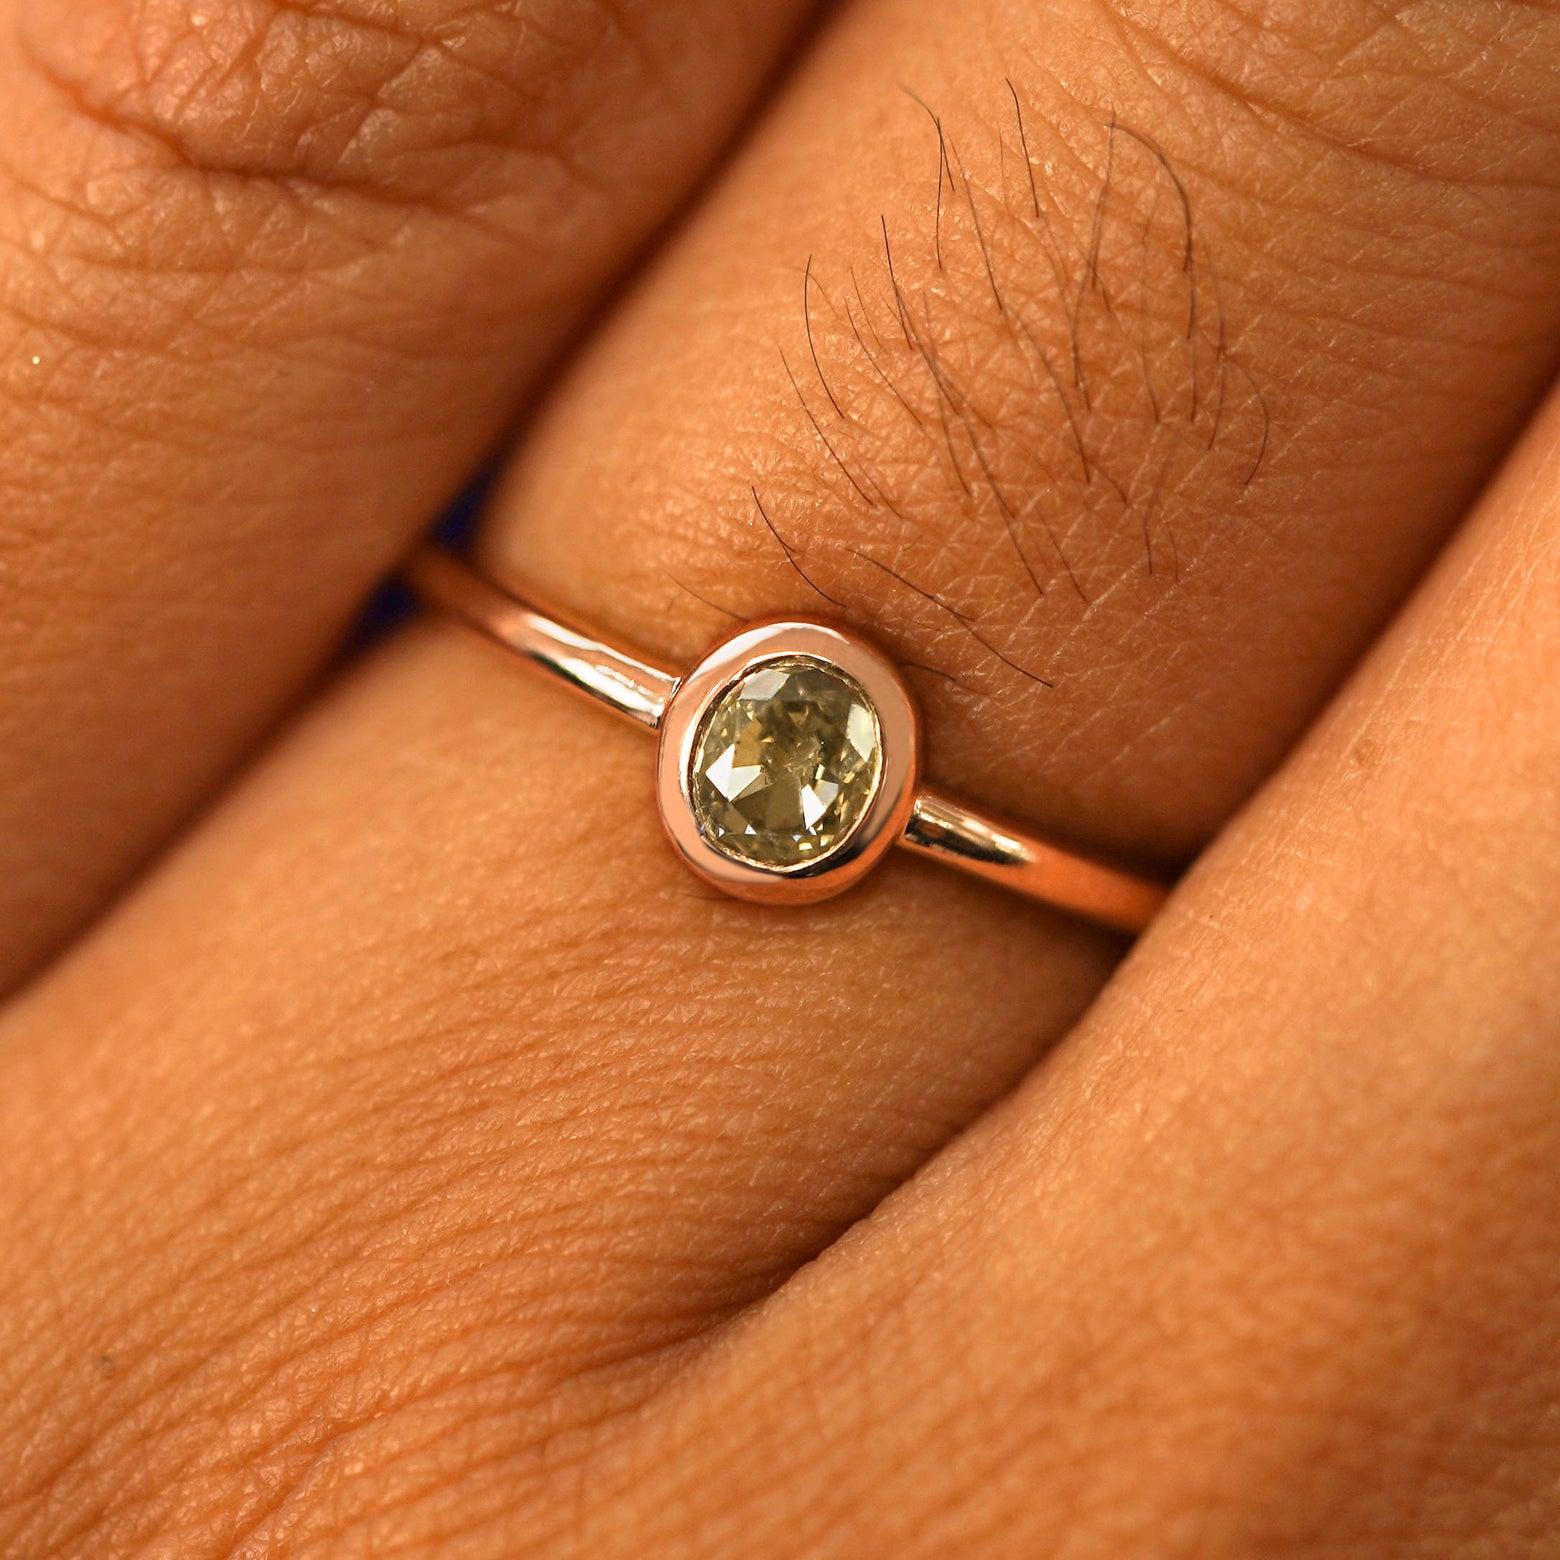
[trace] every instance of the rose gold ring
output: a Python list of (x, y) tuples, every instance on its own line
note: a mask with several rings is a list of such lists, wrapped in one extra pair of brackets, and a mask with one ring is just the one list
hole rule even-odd
[(802, 904), (829, 898), (859, 881), (895, 843), (1003, 887), (1131, 934), (1143, 930), (1167, 897), (1164, 886), (1063, 850), (921, 784), (921, 718), (897, 667), (870, 643), (838, 625), (787, 617), (757, 620), (722, 640), (683, 677), (565, 626), (479, 575), (440, 547), (429, 546), (409, 561), (404, 577), (428, 601), (597, 702), (660, 736), (656, 791), (666, 832), (685, 863), (702, 878), (735, 897), (771, 904)]

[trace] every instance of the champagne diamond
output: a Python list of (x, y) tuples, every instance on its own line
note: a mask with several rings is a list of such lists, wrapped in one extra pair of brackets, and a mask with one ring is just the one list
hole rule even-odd
[(691, 791), (701, 833), (727, 856), (780, 870), (816, 860), (841, 846), (863, 816), (876, 793), (881, 769), (881, 740), (877, 715), (864, 691), (838, 668), (810, 659), (795, 658), (766, 663), (745, 675), (714, 702), (706, 716), (694, 749)]

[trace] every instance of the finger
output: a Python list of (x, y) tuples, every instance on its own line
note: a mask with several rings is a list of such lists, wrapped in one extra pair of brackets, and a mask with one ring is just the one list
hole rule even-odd
[(802, 7), (791, 0), (488, 3), (406, 0), (394, 6), (111, 0), (65, 5), (0, 4), (0, 478), (6, 507), (0, 542), (0, 989), (39, 962), (145, 858), (312, 673), (370, 583), (463, 479), (599, 287), (706, 166)]
[[(1166, 10), (1066, 3), (1039, 17), (1004, 3), (975, 6), (959, 29), (909, 1), (860, 11), (765, 134), (732, 189), (556, 401), (497, 513), (486, 551), (497, 570), (646, 649), (684, 663), (735, 620), (783, 608), (848, 615), (899, 652), (926, 708), (941, 779), (1076, 839), (1174, 863), (1196, 851), (1288, 747), (1456, 521), (1552, 372), (1559, 340), (1560, 196), (1552, 180), (1554, 9), (1430, 3), (1386, 25), (1375, 8), (1340, 4), (1235, 9), (1228, 34)], [(1424, 117), (1397, 114), (1408, 82)]]
[[(289, 1491), (286, 1523), (350, 1526), (393, 1492), (399, 1524), (427, 1536), (451, 1519), (447, 1498), (517, 1501), (521, 1468), (560, 1425), (585, 1449), (619, 1410), (679, 1363), (679, 1347), (777, 1283), (869, 1207), (1028, 1066), (1092, 990), (1114, 949), (1075, 926), (940, 882), (929, 871), (888, 870), (860, 895), (793, 920), (710, 903), (668, 863), (645, 797), (649, 755), (451, 633), (426, 633), (365, 670), (99, 945), (16, 1016), (9, 1120), (32, 1165), (121, 1157), (114, 1216), (66, 1218), (70, 1197), (17, 1180), (54, 1215), (50, 1271), (99, 1332), (145, 1365), (106, 1391), (40, 1368), (87, 1462), (62, 1463), (59, 1443), (39, 1438), (28, 1488), (159, 1535), (181, 1510), (222, 1525), (270, 1521), (256, 1489)], [(1179, 173), (1241, 323), (1219, 336), (1264, 392), (1276, 432), (1263, 439), (1259, 398), (1230, 386), (1218, 428), (1244, 428), (1162, 492), (1201, 531), (1200, 573), (1148, 574), (1146, 551), (1074, 623), (1062, 620), (1084, 673), (1111, 702), (1054, 706), (1073, 811), (1039, 743), (1050, 696), (1004, 660), (1043, 644), (1053, 587), (1038, 605), (990, 492), (966, 511), (953, 467), (969, 472), (972, 441), (935, 466), (891, 390), (875, 415), (904, 418), (901, 468), (934, 494), (901, 530), (885, 504), (846, 511), (854, 490), (802, 410), (787, 371), (807, 333), (795, 294), (812, 295), (804, 250), (777, 315), (741, 259), (776, 208), (803, 220), (923, 225), (918, 292), (905, 295), (921, 320), (940, 298), (937, 217), (921, 129), (867, 134), (881, 124), (927, 125), (879, 61), (934, 59), (946, 76), (945, 133), (960, 108), (983, 124), (977, 77), (1009, 106), (1002, 82), (1034, 19), (1010, 16), (990, 34), (982, 11), (929, 40), (917, 8), (856, 12), (679, 258), (646, 294), (626, 343), (638, 344), (625, 398), (609, 356), (582, 380), (521, 488), (521, 510), (585, 482), (587, 441), (646, 524), (683, 506), (679, 554), (665, 530), (640, 566), (666, 589), (727, 542), (738, 584), (746, 531), (718, 528), (689, 473), (710, 462), (698, 430), (712, 428), (788, 529), (809, 493), (833, 534), (924, 585), (909, 567), (878, 555), (874, 527), (970, 595), (940, 629), (838, 589), (905, 660), (937, 667), (975, 689), (991, 724), (928, 700), (933, 765), (989, 802), (1169, 853), (1196, 836), (1260, 769), (1342, 656), (1319, 624), (1343, 633), (1384, 610), (1443, 524), (1447, 491), (1471, 482), (1547, 348), (1553, 261), (1544, 184), (1530, 171), (1534, 130), (1547, 96), (1522, 97), (1524, 52), (1501, 39), (1471, 56), (1492, 77), (1425, 87), (1466, 120), (1425, 174), (1339, 153), (1322, 198), (1260, 254), (1233, 195), (1239, 174), (1252, 198), (1326, 139), (1265, 118), (1233, 166), (1199, 182)], [(1079, 316), (1080, 370), (1100, 408), (1088, 449), (1130, 494), (1119, 460), (1134, 439), (1153, 436), (1141, 367), (1156, 300), (1186, 340), (1185, 212), (1146, 148), (1137, 185), (1107, 116), (1035, 71), (1062, 215), (1119, 323)], [(1401, 334), (1394, 406), (1417, 419), (1434, 492), (1402, 458), (1407, 437), (1338, 479), (1329, 397), (1386, 398), (1361, 341), (1304, 323), (1329, 309)], [(1064, 80), (1119, 78), (1161, 151), (1187, 100), (1230, 111), (1190, 82), (1170, 93), (1139, 75), (1113, 41), (1048, 27), (1049, 66)], [(642, 617), (630, 599), (600, 620), (654, 646), (698, 626)], [(1111, 710), (1137, 700), (1135, 817), (1108, 778), (1132, 774)], [(787, 548), (755, 520), (783, 608), (804, 600)], [(1072, 339), (1054, 281), (1031, 288), (1033, 329)], [(810, 126), (838, 124), (858, 160), (820, 165)], [(576, 522), (609, 575), (637, 542)], [(633, 402), (673, 408), (664, 436), (618, 448), (637, 427)], [(213, 1099), (210, 1130), (183, 1141), (173, 1100)], [(1381, 58), (1363, 59), (1353, 112), (1370, 124)], [(1471, 197), (1462, 147), (1506, 148)], [(1182, 703), (1196, 704), (1207, 778), (1182, 748)], [(331, 1293), (330, 1325), (298, 1359), (314, 1296)], [(1144, 291), (1144, 223), (1176, 219), (1179, 244), (1151, 246)], [(979, 357), (982, 315), (936, 346)], [(962, 263), (991, 295), (973, 216)], [(1473, 259), (1500, 252), (1502, 284), (1485, 295)], [(1456, 293), (1448, 341), (1417, 331)], [(1360, 256), (1338, 213), (1386, 236)], [(1036, 437), (1072, 440), (1060, 400)], [(1142, 546), (1142, 496), (1124, 511), (1133, 548)], [(657, 322), (676, 321), (695, 337), (685, 356)], [(1079, 458), (1083, 536), (1097, 517)], [(450, 1477), (465, 1454), (503, 1473)]]
[(758, 1322), (623, 1437), (601, 1478), (570, 1491), (570, 1511), (592, 1514), (549, 1554), (728, 1554), (740, 1532), (744, 1554), (1353, 1556), (1548, 1553), (1557, 1527), (1560, 1210), (1557, 1206), (1560, 986), (1560, 397), (1556, 397), (1455, 549), (1319, 730), (1214, 854), (1063, 1052), (943, 1160), (781, 1296)]
[[(1030, 921), (931, 871), (756, 930), (754, 919), (685, 883), (645, 809), (645, 748), (450, 637), (429, 634), (397, 648), (319, 711), (213, 834), (182, 850), (102, 933), (24, 1000), (0, 1035), (0, 1338), (0, 1549), (50, 1557), (159, 1544), (241, 1552), (240, 1534), (273, 1547), (315, 1460), (331, 1488), (335, 1456), (357, 1457), (377, 1496), (404, 1477), (409, 1513), (396, 1532), (441, 1554), (452, 1540), (411, 1512), (474, 1446), (542, 1412), (564, 1437), (589, 1436), (594, 1395), (555, 1394), (586, 1358), (624, 1404), (717, 1317), (768, 1288), (948, 1136), (958, 1100), (982, 1100), (1022, 1066), (1037, 1029), (1063, 1026), (1106, 972), (1100, 945), (1060, 923), (1049, 951)], [(661, 957), (669, 945), (706, 948), (704, 980)], [(557, 811), (554, 766), (578, 778), (577, 806)], [(598, 849), (618, 863), (611, 882), (583, 863)], [(842, 1140), (837, 1111), (858, 1113), (856, 1141)], [(749, 1185), (732, 1180), (737, 1153), (754, 1156)], [(99, 1523), (98, 1480), (119, 1482)]]

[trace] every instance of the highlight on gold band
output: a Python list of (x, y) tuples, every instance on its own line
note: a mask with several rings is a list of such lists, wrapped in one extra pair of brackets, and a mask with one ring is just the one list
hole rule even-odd
[(751, 622), (724, 638), (684, 675), (572, 628), (477, 573), (441, 547), (427, 546), (407, 564), (404, 577), (424, 599), (594, 702), (659, 736), (656, 792), (665, 829), (680, 859), (704, 880), (738, 898), (775, 905), (817, 902), (853, 887), (894, 845), (1131, 935), (1145, 928), (1167, 897), (1164, 885), (1070, 852), (922, 783), (922, 725), (918, 709), (895, 664), (864, 637), (841, 625), (785, 616)]

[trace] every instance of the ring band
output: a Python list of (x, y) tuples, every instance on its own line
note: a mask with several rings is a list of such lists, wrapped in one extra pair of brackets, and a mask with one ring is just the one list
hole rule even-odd
[(438, 546), (426, 546), (407, 563), (403, 576), (422, 598), (585, 695), (660, 737), (657, 794), (667, 834), (687, 865), (706, 881), (739, 898), (773, 904), (816, 902), (855, 884), (895, 843), (1033, 899), (1131, 934), (1143, 930), (1166, 899), (1164, 886), (1071, 853), (922, 784), (920, 715), (895, 665), (860, 636), (833, 624), (789, 617), (757, 620), (719, 642), (690, 673), (682, 676), (563, 625), (485, 578)]

